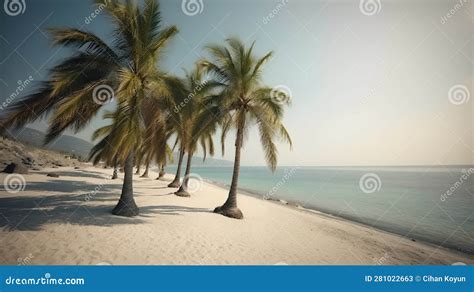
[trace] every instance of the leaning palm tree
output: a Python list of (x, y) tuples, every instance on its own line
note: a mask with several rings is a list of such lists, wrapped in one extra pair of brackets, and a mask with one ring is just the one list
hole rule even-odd
[(173, 98), (176, 105), (172, 111), (170, 111), (167, 121), (169, 128), (173, 133), (175, 137), (175, 141), (174, 143), (173, 150), (178, 146), (178, 159), (176, 173), (174, 178), (172, 182), (167, 187), (173, 188), (177, 188), (180, 186), (180, 182), (182, 167), (182, 163), (184, 158), (185, 152), (185, 142), (186, 130), (190, 131), (185, 127), (182, 119), (182, 115), (180, 115), (180, 105), (184, 100), (187, 95), (187, 92), (184, 85), (182, 80), (176, 78), (175, 82)]
[(2, 128), (21, 127), (27, 123), (52, 113), (45, 142), (49, 143), (69, 128), (77, 132), (85, 127), (104, 105), (101, 98), (104, 92), (115, 98), (117, 105), (117, 115), (113, 126), (114, 130), (106, 142), (116, 146), (110, 150), (124, 166), (124, 181), (119, 202), (113, 210), (113, 214), (124, 216), (136, 216), (139, 212), (133, 197), (133, 165), (135, 152), (141, 144), (143, 127), (142, 114), (144, 100), (151, 98), (161, 99), (168, 97), (166, 77), (157, 67), (164, 48), (169, 41), (177, 32), (177, 28), (173, 26), (162, 29), (158, 2), (154, 0), (145, 0), (145, 5), (141, 6), (135, 1), (105, 0), (95, 0), (96, 4), (101, 6), (111, 19), (115, 29), (110, 45), (92, 33), (72, 28), (52, 29), (51, 33), (55, 44), (72, 47), (76, 53), (53, 68), (50, 78), (39, 91), (14, 104), (10, 113), (1, 123)]
[(215, 155), (214, 154), (214, 146), (212, 137), (215, 131), (204, 133), (199, 133), (200, 131), (199, 129), (195, 129), (192, 133), (196, 133), (196, 135), (192, 141), (188, 142), (186, 149), (187, 149), (187, 160), (185, 172), (180, 188), (174, 194), (181, 197), (190, 197), (190, 193), (188, 191), (188, 187), (190, 178), (190, 174), (192, 161), (193, 156), (197, 149), (198, 140), (201, 145), (204, 154), (203, 161), (205, 161), (208, 151), (211, 156)]
[(171, 148), (168, 144), (160, 146), (155, 150), (155, 161), (159, 167), (159, 172), (158, 176), (155, 180), (159, 180), (161, 179), (166, 175), (165, 168), (168, 162), (173, 162), (173, 152)]
[[(112, 165), (113, 167), (113, 173), (111, 179), (113, 180), (118, 178), (119, 166), (118, 158), (115, 156), (112, 160), (111, 164), (106, 149), (107, 144), (103, 143), (99, 143), (92, 148), (90, 153), (89, 160), (94, 160), (94, 165), (98, 164), (101, 161), (105, 161), (105, 165)], [(100, 138), (102, 139), (107, 136), (110, 135), (113, 129), (113, 124), (108, 124), (110, 125), (103, 126), (95, 130), (92, 136), (92, 141), (96, 141)], [(114, 119), (114, 113), (110, 112), (106, 112), (103, 117), (106, 119)]]
[[(140, 162), (138, 163), (137, 164), (136, 166), (137, 168), (135, 172), (135, 175), (139, 175), (141, 170), (141, 166)], [(140, 159), (138, 160), (140, 161)]]
[[(222, 134), (221, 138), (223, 142), (228, 132), (232, 128), (236, 130), (235, 147), (235, 156), (232, 179), (228, 197), (223, 205), (215, 208), (214, 212), (233, 218), (243, 219), (243, 214), (237, 206), (237, 191), (242, 147), (244, 142), (244, 138), (252, 125), (257, 125), (267, 164), (274, 171), (277, 164), (277, 150), (275, 142), (276, 137), (289, 144), (291, 149), (291, 138), (282, 123), (284, 105), (289, 104), (289, 98), (281, 98), (282, 93), (278, 91), (278, 96), (274, 96), (272, 88), (263, 86), (261, 82), (262, 66), (272, 57), (272, 51), (261, 58), (257, 58), (253, 52), (254, 43), (247, 49), (240, 40), (233, 38), (226, 41), (228, 46), (211, 46), (207, 48), (213, 59), (212, 61), (203, 60), (201, 63), (216, 80), (221, 83), (223, 88), (221, 93), (213, 98), (216, 106), (221, 109)], [(223, 151), (224, 146), (222, 142)]]
[[(165, 166), (166, 168), (166, 162), (161, 162), (159, 165), (159, 173), (157, 178), (156, 179), (156, 180), (160, 180), (162, 178), (166, 175)], [(172, 152), (170, 147), (169, 149), (171, 152), (171, 159), (172, 157)]]
[[(144, 101), (145, 105), (142, 110), (143, 114), (143, 120), (145, 125), (144, 136), (138, 152), (143, 157), (148, 169), (153, 159), (156, 159), (156, 163), (163, 163), (171, 154), (171, 149), (166, 143), (169, 136), (165, 133), (166, 126), (163, 122), (161, 109), (157, 107), (157, 102), (151, 98)], [(116, 147), (112, 144), (112, 140), (115, 134), (116, 119), (119, 111), (112, 112), (106, 112), (103, 119), (111, 119), (113, 122), (96, 130), (92, 136), (93, 142), (101, 137), (101, 141), (92, 148), (89, 158), (95, 165), (104, 160), (106, 166), (113, 162), (114, 168), (114, 177), (118, 171), (118, 164), (116, 156), (116, 152), (121, 152), (120, 148)], [(141, 176), (146, 178), (147, 171), (145, 171), (145, 176)]]
[[(140, 147), (137, 151), (136, 155), (136, 159), (135, 163), (137, 168), (135, 175), (140, 175), (141, 171), (141, 165), (145, 166), (145, 169), (143, 173), (140, 177), (148, 177), (149, 169), (152, 158), (152, 149), (149, 144), (145, 141), (144, 140), (142, 144)], [(144, 139), (147, 137), (147, 132), (149, 131), (145, 131), (144, 134), (145, 134)], [(148, 130), (148, 125), (146, 125), (146, 129)]]
[(113, 174), (111, 178), (113, 180), (118, 178), (119, 166), (116, 158), (114, 159), (113, 168)]
[(173, 152), (171, 148), (167, 142), (171, 134), (165, 130), (160, 133), (160, 130), (154, 132), (152, 138), (155, 142), (153, 144), (152, 156), (155, 162), (159, 167), (159, 173), (156, 179), (158, 180), (164, 177), (166, 173), (165, 172), (165, 167), (168, 162), (173, 162)]
[(220, 85), (206, 79), (205, 80), (202, 68), (197, 65), (191, 73), (187, 73), (183, 83), (187, 95), (185, 99), (186, 103), (182, 103), (178, 100), (176, 103), (183, 105), (178, 112), (180, 125), (183, 129), (182, 143), (187, 154), (187, 162), (184, 177), (181, 185), (175, 195), (183, 197), (189, 197), (188, 186), (192, 160), (193, 156), (197, 149), (198, 143), (202, 146), (205, 161), (207, 153), (214, 156), (214, 145), (212, 137), (217, 128), (217, 119), (210, 119), (212, 124), (201, 125), (202, 120), (212, 114), (206, 107), (206, 100), (215, 87)]
[(173, 135), (173, 131), (170, 127), (169, 123), (160, 119), (164, 116), (154, 116), (159, 119), (159, 122), (151, 123), (155, 125), (155, 129), (153, 129), (149, 139), (155, 142), (150, 143), (153, 147), (152, 151), (154, 159), (156, 163), (159, 167), (159, 172), (158, 176), (156, 180), (162, 179), (165, 175), (165, 168), (168, 162), (173, 162), (173, 151), (167, 143), (172, 135)]
[(146, 125), (146, 131), (145, 129), (141, 150), (144, 160), (146, 168), (142, 177), (148, 177), (148, 171), (151, 163), (156, 163), (157, 165), (161, 165), (165, 164), (172, 154), (171, 149), (167, 143), (171, 133), (166, 122), (166, 117), (169, 116), (167, 109), (169, 106), (168, 102), (162, 103), (150, 99), (147, 103), (143, 111), (143, 119)]
[(136, 170), (135, 175), (139, 175), (141, 171), (141, 166), (143, 158), (143, 153), (139, 150), (137, 150), (135, 154), (135, 159), (134, 163), (137, 169)]
[[(95, 130), (92, 135), (92, 141), (101, 140), (93, 146), (89, 154), (89, 161), (92, 161), (94, 165), (96, 165), (102, 162), (109, 166), (112, 163), (117, 166), (118, 162), (118, 157), (116, 153), (120, 152), (120, 149), (116, 149), (111, 143), (113, 137), (116, 133), (115, 123), (118, 116), (118, 111), (113, 112), (106, 112), (103, 116), (104, 120), (109, 120), (112, 122), (109, 124), (101, 127)], [(115, 167), (114, 168), (114, 174), (115, 172)]]
[(168, 187), (172, 188), (176, 188), (180, 186), (180, 180), (182, 167), (182, 163), (184, 158), (185, 152), (184, 145), (179, 145), (178, 159), (177, 168), (175, 175), (175, 176), (172, 182), (168, 184)]

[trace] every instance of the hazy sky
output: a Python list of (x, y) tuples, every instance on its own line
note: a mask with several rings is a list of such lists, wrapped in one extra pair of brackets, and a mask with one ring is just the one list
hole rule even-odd
[[(176, 74), (182, 74), (184, 68), (190, 68), (197, 59), (207, 56), (203, 48), (207, 44), (221, 42), (228, 36), (238, 36), (249, 44), (255, 40), (257, 53), (261, 55), (272, 50), (275, 54), (264, 70), (264, 82), (270, 86), (283, 85), (291, 89), (293, 104), (287, 111), (284, 121), (294, 141), (294, 149), (290, 152), (287, 146), (280, 146), (280, 165), (403, 165), (474, 164), (473, 99), (473, 12), (472, 1), (305, 1), (299, 0), (277, 1), (235, 1), (211, 0), (195, 1), (202, 10), (192, 16), (184, 14), (181, 0), (160, 1), (165, 25), (174, 24), (180, 28), (179, 36), (173, 39), (161, 67)], [(18, 83), (31, 77), (36, 81), (46, 79), (48, 69), (68, 54), (68, 50), (52, 47), (47, 37), (39, 28), (71, 26), (89, 30), (107, 39), (111, 30), (107, 17), (102, 13), (89, 21), (84, 20), (95, 10), (87, 0), (25, 0), (26, 8), (23, 14), (11, 16), (0, 10), (0, 73), (1, 103), (17, 90)], [(255, 128), (246, 142), (242, 159), (243, 165), (263, 165), (264, 159)], [(76, 135), (89, 141), (92, 131), (103, 123), (99, 116), (87, 130)], [(233, 160), (233, 136), (229, 135), (225, 159)], [(46, 123), (42, 121), (31, 126), (44, 131)], [(28, 85), (21, 95), (33, 89), (35, 85)]]

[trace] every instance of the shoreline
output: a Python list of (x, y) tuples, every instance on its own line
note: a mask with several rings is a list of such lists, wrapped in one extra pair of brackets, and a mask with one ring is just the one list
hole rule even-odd
[[(324, 216), (331, 219), (338, 220), (342, 222), (372, 229), (378, 232), (381, 232), (390, 235), (396, 236), (402, 239), (408, 240), (436, 248), (440, 248), (452, 252), (457, 253), (462, 256), (474, 256), (474, 254), (464, 250), (448, 247), (439, 246), (436, 242), (412, 237), (405, 237), (400, 234), (379, 228), (373, 225), (367, 224), (347, 217), (335, 215), (321, 210), (305, 207), (296, 201), (289, 201), (282, 199), (274, 198), (265, 199), (264, 195), (245, 189), (238, 188), (238, 193), (242, 195), (248, 196), (282, 206), (314, 215)], [(204, 179), (204, 182), (218, 187), (227, 192), (229, 185), (207, 179)]]
[[(419, 242), (434, 247), (439, 247), (439, 242), (431, 241), (421, 238), (415, 237), (405, 237), (401, 234), (393, 231), (383, 229), (373, 225), (365, 223), (348, 216), (344, 216), (333, 214), (315, 207), (305, 207), (300, 202), (282, 199), (274, 196), (267, 199), (264, 195), (255, 191), (239, 187), (237, 193), (266, 201), (268, 201), (280, 205), (318, 215), (326, 216), (329, 218), (335, 219), (373, 229), (378, 231), (397, 236), (401, 238), (408, 239), (414, 242)], [(474, 253), (470, 253), (469, 251), (458, 248), (447, 246), (441, 246), (441, 248), (454, 252), (456, 252), (462, 255), (474, 256)], [(203, 178), (204, 182), (207, 183), (212, 184), (228, 192), (230, 185), (205, 178)]]
[[(141, 213), (131, 219), (110, 214), (120, 195), (123, 174), (116, 180), (110, 180), (112, 169), (97, 168), (86, 165), (78, 170), (69, 167), (45, 169), (24, 175), (27, 183), (24, 192), (13, 194), (0, 190), (0, 232), (0, 243), (5, 251), (0, 254), (0, 264), (15, 265), (26, 257), (31, 265), (93, 265), (105, 263), (115, 265), (273, 265), (277, 264), (306, 265), (434, 265), (474, 264), (474, 256), (440, 247), (431, 246), (423, 242), (414, 242), (406, 238), (341, 218), (253, 197), (239, 191), (239, 206), (245, 215), (243, 220), (232, 219), (213, 213), (213, 208), (224, 202), (228, 192), (223, 188), (205, 181), (200, 188), (187, 199), (173, 195), (175, 189), (166, 187), (173, 175), (167, 174), (163, 180), (155, 180), (157, 173), (151, 170), (149, 178), (134, 177), (135, 199)], [(57, 172), (60, 178), (46, 177), (47, 172)], [(6, 174), (0, 174), (1, 181), (5, 178)]]

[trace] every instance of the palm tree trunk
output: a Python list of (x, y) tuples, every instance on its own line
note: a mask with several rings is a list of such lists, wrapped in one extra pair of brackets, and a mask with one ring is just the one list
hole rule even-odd
[(157, 178), (155, 179), (158, 180), (163, 177), (165, 173), (164, 172), (164, 168), (163, 164), (159, 164), (159, 173)]
[(125, 174), (124, 175), (124, 179), (121, 196), (118, 203), (112, 212), (115, 215), (129, 217), (135, 216), (139, 214), (139, 210), (134, 200), (133, 193), (133, 162), (134, 154), (132, 151), (127, 157), (125, 161), (124, 170)]
[(160, 167), (159, 176), (158, 175), (157, 180), (161, 179), (166, 174), (165, 169), (164, 163), (163, 165), (162, 163)]
[(148, 162), (146, 163), (146, 167), (145, 171), (141, 177), (147, 178), (148, 177), (149, 167), (150, 162)]
[(183, 197), (190, 197), (190, 195), (187, 191), (188, 187), (189, 176), (191, 167), (192, 156), (194, 156), (190, 153), (188, 153), (187, 163), (186, 166), (185, 175), (183, 179), (183, 182), (177, 192), (175, 192), (175, 195)]
[(114, 180), (112, 179), (117, 179), (118, 177), (118, 166), (117, 159), (115, 156), (114, 161), (114, 167), (113, 174), (111, 179)]
[(137, 169), (135, 173), (135, 175), (138, 175), (140, 172), (140, 168), (141, 170), (140, 165), (137, 165)]
[(113, 180), (118, 178), (118, 167), (115, 165), (114, 167), (113, 174), (111, 179)]
[(237, 134), (235, 146), (236, 147), (233, 171), (233, 175), (230, 190), (226, 202), (222, 206), (214, 208), (214, 212), (221, 214), (225, 216), (238, 219), (242, 219), (243, 215), (241, 211), (237, 206), (237, 191), (240, 166), (241, 149), (243, 141), (243, 127), (238, 127)]
[(174, 180), (167, 186), (170, 187), (179, 187), (180, 185), (180, 181), (181, 167), (184, 155), (184, 149), (180, 149), (180, 151), (177, 170)]

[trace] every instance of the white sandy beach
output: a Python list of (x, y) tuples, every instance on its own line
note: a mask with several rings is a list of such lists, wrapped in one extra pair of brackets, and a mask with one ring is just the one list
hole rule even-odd
[[(136, 200), (142, 214), (135, 218), (114, 217), (110, 212), (119, 198), (122, 180), (107, 180), (113, 170), (89, 167), (77, 170), (70, 168), (46, 169), (26, 175), (26, 190), (15, 194), (6, 192), (2, 187), (0, 194), (0, 264), (7, 265), (25, 264), (32, 265), (90, 265), (101, 264), (124, 265), (140, 264), (149, 265), (198, 265), (261, 264), (266, 265), (283, 264), (298, 265), (313, 264), (317, 265), (366, 264), (370, 265), (407, 264), (450, 265), (454, 263), (474, 264), (472, 256), (414, 241), (344, 220), (310, 212), (249, 196), (239, 195), (239, 205), (245, 216), (244, 220), (231, 219), (212, 213), (212, 209), (225, 201), (227, 191), (217, 186), (206, 183), (190, 198), (178, 197), (172, 194), (174, 190), (166, 187), (173, 175), (168, 174), (165, 181), (156, 181), (157, 172), (150, 171), (150, 178), (135, 177), (134, 183)], [(47, 177), (46, 172), (59, 172), (60, 178)], [(2, 183), (7, 175), (2, 173), (0, 179)]]

